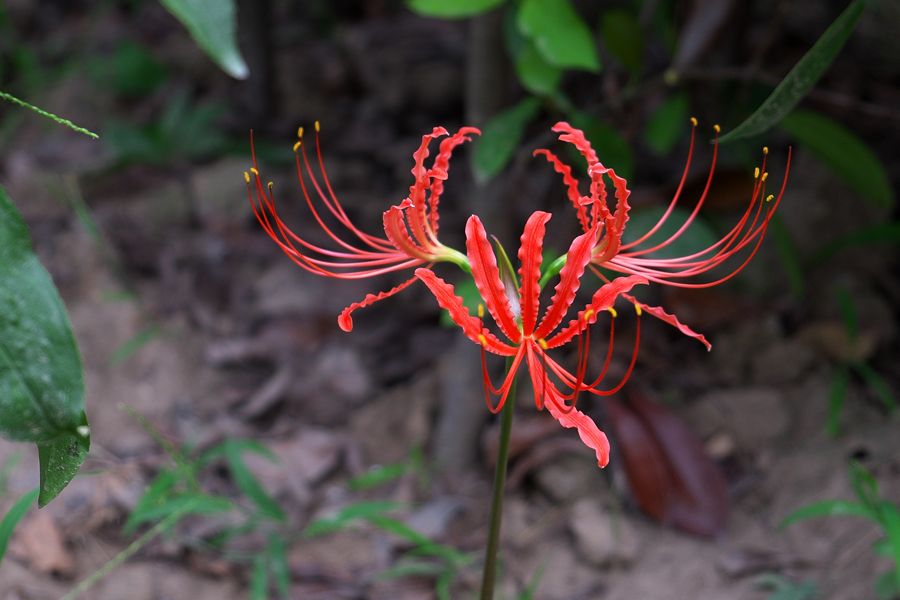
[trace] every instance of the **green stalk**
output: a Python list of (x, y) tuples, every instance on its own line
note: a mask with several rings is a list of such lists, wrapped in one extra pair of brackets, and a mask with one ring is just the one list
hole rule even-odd
[[(501, 412), (501, 425), (499, 445), (492, 497), (489, 530), (480, 596), (480, 600), (493, 600), (495, 583), (497, 556), (498, 551), (505, 483), (506, 478), (510, 436), (515, 406), (516, 390), (516, 379), (514, 378), (505, 404)], [(512, 363), (512, 356), (507, 361), (507, 373), (511, 367)]]

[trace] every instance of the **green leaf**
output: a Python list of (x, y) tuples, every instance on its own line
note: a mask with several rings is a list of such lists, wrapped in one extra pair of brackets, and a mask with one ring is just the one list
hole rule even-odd
[(65, 434), (53, 440), (37, 443), (39, 454), (40, 476), (40, 493), (38, 501), (39, 507), (44, 507), (58, 495), (74, 477), (87, 456), (90, 445), (90, 435), (86, 417), (83, 413), (82, 426), (83, 433)]
[[(586, 137), (591, 143), (598, 155), (599, 160), (606, 166), (614, 169), (618, 175), (626, 179), (631, 179), (633, 173), (634, 159), (630, 144), (619, 134), (617, 130), (598, 119), (585, 113), (576, 112), (570, 115), (570, 121), (572, 125), (584, 131)], [(586, 171), (586, 163), (579, 153), (569, 146), (569, 151), (575, 164), (581, 165), (581, 171)]]
[(859, 328), (857, 311), (851, 294), (845, 287), (841, 287), (837, 292), (837, 299), (844, 326), (850, 340), (853, 341), (858, 337)]
[(900, 594), (900, 566), (879, 575), (876, 581), (875, 586), (876, 595), (879, 600), (896, 600), (897, 595)]
[(900, 511), (897, 506), (887, 501), (882, 501), (879, 506), (880, 520), (882, 527), (885, 531), (888, 543), (888, 547), (890, 551), (889, 556), (894, 562), (895, 567), (893, 571), (895, 578), (895, 591), (900, 591)]
[(1, 564), (7, 548), (8, 543), (17, 524), (24, 516), (38, 498), (39, 490), (35, 489), (22, 496), (10, 509), (0, 522), (0, 562)]
[(0, 397), (0, 436), (16, 441), (30, 441), (39, 443), (41, 474), (41, 491), (39, 503), (42, 507), (60, 492), (72, 478), (86, 455), (91, 440), (84, 411), (84, 387), (81, 360), (66, 312), (50, 277), (32, 251), (26, 225), (4, 191), (0, 187), (0, 306)]
[(144, 514), (166, 503), (172, 491), (182, 478), (180, 469), (162, 470), (154, 479), (137, 502), (125, 523), (122, 533), (129, 535), (134, 532), (138, 525), (149, 520)]
[(633, 75), (639, 74), (642, 66), (644, 47), (643, 30), (636, 16), (629, 11), (618, 9), (604, 11), (600, 23), (601, 38), (606, 49)]
[(133, 529), (145, 523), (160, 520), (175, 514), (179, 514), (179, 519), (190, 514), (205, 515), (231, 511), (234, 507), (233, 503), (226, 498), (199, 493), (187, 493), (167, 500), (156, 506), (143, 511), (139, 516), (134, 519)]
[(378, 574), (376, 579), (383, 580), (388, 580), (406, 577), (434, 577), (438, 576), (446, 571), (447, 567), (442, 564), (422, 559), (407, 559)]
[(562, 76), (562, 70), (546, 61), (531, 41), (525, 40), (519, 53), (515, 58), (515, 64), (516, 72), (521, 83), (529, 91), (540, 96), (553, 96), (557, 92)]
[(864, 363), (855, 365), (856, 370), (864, 380), (870, 389), (878, 398), (889, 412), (895, 411), (899, 405), (896, 397), (892, 391), (890, 385), (873, 368)]
[(771, 233), (780, 258), (780, 263), (787, 276), (791, 291), (796, 298), (803, 298), (806, 284), (802, 259), (798, 248), (791, 233), (777, 212), (770, 221)]
[(352, 522), (373, 516), (398, 510), (404, 506), (396, 502), (382, 501), (362, 501), (345, 506), (333, 517), (317, 519), (309, 524), (303, 532), (304, 537), (313, 537), (338, 531), (346, 527)]
[(408, 0), (407, 4), (411, 10), (424, 16), (448, 19), (466, 18), (487, 12), (501, 5), (506, 0)]
[(876, 521), (876, 515), (867, 507), (857, 503), (853, 502), (838, 500), (825, 500), (808, 505), (797, 510), (792, 513), (782, 521), (780, 527), (784, 528), (800, 521), (818, 517), (833, 516), (854, 516)]
[(259, 555), (254, 558), (250, 584), (250, 593), (249, 595), (251, 600), (266, 600), (268, 597), (268, 569), (265, 555)]
[(769, 96), (752, 115), (730, 132), (719, 139), (720, 143), (753, 136), (763, 133), (786, 116), (812, 88), (834, 60), (852, 32), (863, 10), (866, 0), (854, 0), (830, 26), (813, 46), (790, 71)]
[(160, 0), (163, 6), (185, 26), (200, 48), (227, 73), (236, 79), (245, 79), (250, 73), (237, 45), (236, 32), (237, 25), (235, 0)]
[(254, 503), (263, 515), (277, 521), (286, 521), (286, 515), (276, 500), (267, 493), (262, 485), (245, 464), (242, 457), (242, 452), (245, 447), (233, 442), (226, 443), (225, 457), (230, 471), (235, 483), (242, 493)]
[(828, 405), (827, 432), (833, 437), (837, 437), (840, 432), (840, 420), (849, 382), (850, 371), (846, 366), (842, 366), (835, 374), (830, 387)]
[(688, 115), (689, 103), (687, 95), (683, 93), (679, 93), (670, 97), (657, 108), (648, 120), (644, 132), (643, 139), (646, 145), (654, 152), (659, 155), (666, 155), (672, 150), (682, 136), (688, 122)]
[(522, 34), (533, 41), (538, 50), (547, 62), (557, 67), (579, 69), (595, 72), (600, 71), (600, 63), (591, 33), (587, 25), (575, 11), (568, 0), (524, 0), (518, 10), (518, 27)]
[[(404, 462), (377, 466), (372, 468), (367, 472), (352, 479), (348, 482), (348, 487), (353, 491), (357, 491), (374, 488), (396, 479), (404, 475), (409, 468), (408, 464)], [(441, 317), (442, 324), (444, 324), (444, 318), (450, 321), (449, 325), (454, 326), (448, 312), (444, 311)], [(457, 294), (459, 289), (457, 285)]]
[(884, 166), (876, 154), (858, 137), (840, 124), (816, 112), (799, 109), (791, 113), (781, 122), (780, 127), (791, 135), (849, 185), (858, 191), (866, 198), (882, 208), (890, 208), (894, 200), (894, 194)]
[[(719, 238), (707, 224), (696, 216), (689, 226), (681, 235), (668, 245), (646, 255), (647, 258), (666, 259), (693, 254), (716, 243)], [(627, 226), (623, 234), (623, 243), (630, 243), (638, 239), (653, 228), (665, 214), (667, 206), (655, 206), (631, 211)], [(639, 245), (640, 249), (652, 247), (663, 242), (678, 231), (690, 216), (690, 212), (677, 206), (671, 211), (668, 218), (653, 235)]]
[(290, 570), (287, 557), (287, 551), (285, 539), (282, 535), (273, 533), (269, 536), (267, 548), (267, 554), (269, 566), (279, 593), (281, 598), (288, 598), (290, 591), (291, 581)]
[(536, 98), (526, 98), (514, 106), (498, 114), (489, 120), (484, 126), (482, 136), (474, 141), (473, 160), (476, 179), (482, 182), (489, 180), (503, 169), (512, 157), (515, 151), (519, 146), (527, 124), (536, 116), (540, 105)]
[(874, 475), (858, 462), (854, 460), (850, 464), (849, 470), (851, 486), (860, 502), (874, 513), (877, 506), (879, 492), (878, 489), (878, 483)]

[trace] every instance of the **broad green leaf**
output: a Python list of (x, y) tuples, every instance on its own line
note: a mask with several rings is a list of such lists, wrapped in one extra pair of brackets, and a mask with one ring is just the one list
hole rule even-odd
[(282, 535), (273, 533), (269, 537), (266, 551), (270, 570), (281, 598), (288, 598), (291, 584), (290, 568), (288, 563), (286, 542)]
[(754, 136), (764, 132), (784, 118), (807, 94), (832, 63), (851, 34), (863, 10), (866, 0), (854, 0), (831, 25), (777, 86), (773, 92), (752, 115), (734, 129), (719, 139), (720, 143)]
[[(614, 169), (619, 176), (629, 180), (632, 176), (634, 165), (634, 157), (629, 143), (619, 134), (617, 130), (595, 117), (582, 113), (577, 112), (570, 115), (569, 123), (582, 130), (596, 152), (601, 163)], [(570, 147), (568, 149), (573, 159), (573, 168), (577, 171), (585, 172), (586, 168), (585, 161), (577, 151)], [(574, 167), (574, 164), (582, 165), (578, 168)]]
[(670, 97), (657, 108), (648, 120), (644, 132), (643, 139), (646, 145), (654, 152), (659, 155), (666, 155), (672, 150), (682, 136), (688, 124), (688, 113), (689, 103), (687, 95), (683, 93), (679, 93)]
[(38, 498), (39, 490), (35, 489), (22, 496), (10, 509), (0, 522), (0, 562), (1, 564), (7, 548), (8, 543), (17, 524), (24, 516)]
[(562, 70), (548, 63), (538, 51), (534, 44), (527, 40), (523, 43), (521, 51), (515, 58), (515, 66), (518, 77), (523, 86), (529, 91), (540, 96), (552, 96), (557, 92), (562, 76)]
[(87, 456), (90, 445), (90, 435), (86, 417), (83, 413), (81, 432), (70, 434), (65, 434), (52, 440), (37, 443), (39, 454), (40, 476), (40, 493), (38, 501), (39, 507), (44, 507), (58, 495), (74, 477)]
[(268, 597), (268, 567), (265, 555), (259, 555), (254, 558), (250, 582), (250, 593), (249, 595), (251, 600), (266, 600)]
[(226, 460), (230, 471), (235, 483), (242, 493), (254, 503), (263, 515), (277, 521), (286, 521), (286, 515), (276, 500), (269, 495), (259, 481), (252, 473), (243, 461), (241, 446), (234, 443), (227, 443), (226, 448)]
[(846, 397), (849, 382), (850, 370), (845, 366), (841, 366), (834, 376), (829, 391), (827, 429), (828, 433), (833, 437), (837, 437), (840, 432), (840, 419)]
[(786, 527), (800, 521), (818, 517), (833, 516), (854, 516), (876, 521), (876, 515), (867, 507), (857, 503), (853, 502), (838, 500), (825, 500), (808, 505), (797, 510), (792, 513), (782, 521), (780, 527)]
[(519, 146), (527, 125), (536, 115), (540, 105), (538, 100), (534, 98), (527, 98), (514, 106), (500, 113), (492, 118), (485, 124), (481, 137), (474, 141), (473, 162), (476, 178), (483, 182), (489, 180), (503, 169), (512, 157)]
[(250, 73), (237, 45), (236, 33), (237, 27), (236, 8), (234, 0), (160, 0), (163, 6), (185, 26), (198, 45), (217, 65), (234, 78), (245, 79)]
[[(647, 258), (666, 259), (693, 254), (715, 244), (719, 238), (708, 225), (698, 217), (695, 218), (682, 234), (669, 244), (646, 255)], [(627, 225), (623, 234), (623, 243), (629, 243), (638, 239), (655, 226), (663, 216), (667, 207), (663, 206), (656, 206), (630, 211)], [(658, 244), (664, 243), (679, 230), (690, 216), (690, 212), (676, 206), (666, 220), (653, 235), (639, 245), (641, 249), (654, 247)]]
[(798, 109), (793, 112), (782, 121), (780, 126), (849, 185), (860, 192), (865, 197), (884, 209), (893, 205), (894, 194), (884, 166), (876, 154), (858, 137), (840, 124), (814, 111)]
[(633, 76), (640, 73), (643, 59), (644, 47), (643, 29), (635, 15), (628, 11), (618, 9), (604, 11), (601, 17), (600, 28), (602, 42), (611, 55), (617, 59)]
[(503, 4), (505, 0), (408, 0), (408, 5), (411, 10), (424, 16), (439, 18), (452, 19), (471, 17), (491, 10)]
[(0, 306), (0, 397), (0, 436), (16, 441), (30, 441), (39, 443), (41, 474), (40, 506), (46, 504), (71, 480), (83, 460), (89, 446), (90, 434), (84, 412), (84, 387), (81, 360), (66, 312), (49, 275), (33, 253), (26, 225), (4, 191), (0, 187)]
[(579, 69), (595, 72), (600, 71), (600, 64), (591, 32), (586, 24), (575, 11), (568, 0), (524, 0), (518, 10), (518, 27), (522, 34), (533, 41), (538, 50), (548, 63), (557, 67)]

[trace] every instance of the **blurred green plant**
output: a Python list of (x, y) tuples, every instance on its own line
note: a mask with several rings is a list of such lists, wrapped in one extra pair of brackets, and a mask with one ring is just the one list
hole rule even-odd
[(812, 583), (807, 581), (797, 582), (780, 574), (770, 573), (766, 573), (755, 578), (754, 582), (756, 586), (771, 593), (766, 600), (812, 600), (817, 597), (817, 591), (816, 586)]
[(875, 586), (877, 596), (882, 600), (891, 600), (900, 595), (900, 506), (880, 496), (878, 483), (874, 475), (858, 462), (852, 461), (849, 470), (849, 478), (857, 501), (837, 500), (823, 500), (803, 507), (790, 514), (781, 524), (782, 528), (807, 519), (832, 516), (848, 516), (859, 517), (870, 521), (881, 527), (882, 535), (873, 545), (874, 552), (893, 561), (893, 568), (879, 577)]
[(194, 105), (185, 91), (173, 95), (157, 120), (145, 125), (137, 125), (131, 122), (111, 119), (104, 128), (104, 140), (113, 152), (119, 165), (140, 164), (162, 166), (205, 158), (223, 153), (228, 147), (228, 140), (217, 125), (217, 121), (225, 111), (223, 106), (213, 103)]
[(88, 63), (87, 72), (96, 87), (106, 89), (120, 96), (130, 99), (140, 99), (150, 95), (162, 86), (168, 79), (168, 69), (159, 61), (152, 54), (146, 47), (132, 40), (126, 40), (118, 46), (111, 55), (94, 57)]
[(829, 408), (826, 428), (829, 434), (835, 437), (840, 434), (840, 422), (849, 386), (854, 375), (858, 377), (881, 403), (890, 414), (898, 409), (898, 402), (886, 380), (865, 360), (866, 345), (859, 335), (858, 313), (849, 290), (842, 288), (838, 291), (837, 298), (846, 335), (846, 350), (841, 357), (836, 371), (833, 377), (829, 393)]
[(22, 519), (38, 498), (39, 493), (39, 489), (35, 489), (21, 496), (0, 521), (0, 563), (2, 563), (9, 541), (16, 525)]

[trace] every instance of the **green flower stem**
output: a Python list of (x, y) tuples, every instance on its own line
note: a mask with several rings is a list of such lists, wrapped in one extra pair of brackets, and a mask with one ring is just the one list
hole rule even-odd
[[(495, 583), (497, 555), (498, 551), (505, 483), (506, 478), (510, 436), (515, 406), (516, 390), (516, 379), (513, 379), (506, 402), (501, 412), (501, 429), (492, 497), (489, 530), (480, 596), (480, 600), (493, 600)], [(512, 366), (512, 357), (507, 360), (507, 372)]]

